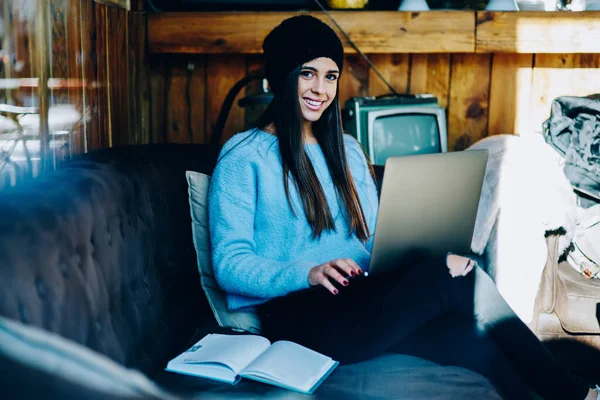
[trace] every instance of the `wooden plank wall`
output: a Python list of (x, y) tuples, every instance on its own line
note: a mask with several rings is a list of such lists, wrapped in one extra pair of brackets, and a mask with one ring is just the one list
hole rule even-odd
[[(450, 149), (462, 149), (488, 135), (507, 133), (524, 134), (541, 131), (541, 124), (548, 116), (552, 99), (561, 95), (587, 95), (600, 92), (600, 54), (441, 54), (374, 54), (369, 57), (398, 92), (413, 93), (433, 93), (447, 110)], [(233, 84), (250, 72), (262, 71), (261, 55), (172, 55), (154, 54), (150, 60), (150, 111), (152, 119), (148, 136), (150, 142), (201, 143), (209, 142), (222, 103)], [(341, 104), (352, 96), (377, 95), (387, 93), (387, 88), (358, 55), (347, 55), (339, 93)], [(247, 90), (240, 93), (229, 115), (222, 141), (248, 126), (249, 122), (244, 110), (237, 106), (237, 100), (252, 91)]]

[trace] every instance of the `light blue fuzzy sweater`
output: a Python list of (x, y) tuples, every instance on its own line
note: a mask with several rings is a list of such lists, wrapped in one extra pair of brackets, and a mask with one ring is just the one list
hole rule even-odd
[[(312, 231), (306, 219), (301, 200), (293, 182), (289, 184), (291, 201), (297, 216), (292, 213), (285, 194), (282, 176), (282, 168), (277, 137), (256, 128), (236, 135), (227, 142), (222, 150), (211, 180), (209, 195), (209, 221), (213, 266), (217, 282), (227, 294), (228, 308), (232, 310), (256, 305), (278, 296), (309, 287), (308, 274), (312, 267), (337, 258), (353, 258), (366, 272), (369, 263), (373, 237), (365, 244), (354, 235), (350, 236), (322, 151), (318, 144), (306, 144), (305, 149), (319, 178), (335, 221), (336, 231), (326, 231), (317, 239), (312, 239)], [(360, 145), (352, 136), (345, 135), (346, 154), (371, 233), (374, 233), (378, 204), (376, 189)]]

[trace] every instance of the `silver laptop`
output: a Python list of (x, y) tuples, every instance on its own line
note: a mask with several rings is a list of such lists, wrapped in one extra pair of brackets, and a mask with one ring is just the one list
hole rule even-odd
[(467, 254), (470, 249), (488, 155), (487, 150), (469, 150), (465, 151), (400, 157), (390, 157), (386, 161), (373, 246), (369, 270), (370, 275), (397, 269), (409, 257), (439, 257), (451, 252), (458, 254)]

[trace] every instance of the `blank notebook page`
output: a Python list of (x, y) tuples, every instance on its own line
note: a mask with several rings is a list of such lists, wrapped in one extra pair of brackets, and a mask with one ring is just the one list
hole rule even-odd
[(286, 341), (278, 341), (243, 370), (243, 374), (251, 374), (269, 379), (274, 379), (282, 383), (302, 388), (306, 390), (310, 389), (335, 362), (330, 358), (300, 345)]
[(253, 360), (269, 346), (269, 341), (263, 337), (248, 335), (233, 336), (225, 335), (212, 334), (198, 343), (201, 347), (193, 353), (185, 353), (184, 363), (188, 364), (208, 362), (213, 362), (222, 363), (229, 366), (235, 373), (239, 373), (243, 368)]

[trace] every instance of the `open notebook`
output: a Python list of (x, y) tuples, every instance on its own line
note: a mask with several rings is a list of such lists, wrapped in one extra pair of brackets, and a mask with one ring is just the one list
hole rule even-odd
[(266, 338), (255, 335), (233, 335), (209, 334), (202, 339), (189, 349), (168, 363), (166, 371), (174, 372), (207, 378), (234, 384), (238, 383), (242, 377), (281, 387), (287, 389), (307, 394), (313, 393), (317, 388), (339, 363), (324, 355), (292, 342), (286, 341), (279, 341), (272, 344)]

